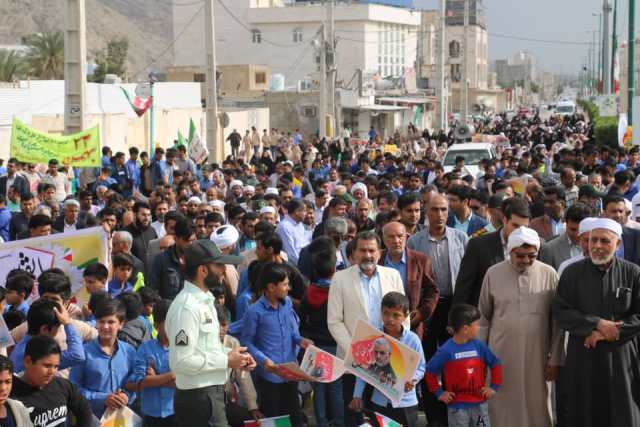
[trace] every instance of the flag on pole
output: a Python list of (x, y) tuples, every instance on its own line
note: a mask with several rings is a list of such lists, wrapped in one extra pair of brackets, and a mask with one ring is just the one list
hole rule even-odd
[(190, 118), (189, 129), (188, 143), (190, 144), (194, 141), (194, 137), (197, 137), (196, 132), (196, 127), (194, 122), (192, 118)]
[(292, 427), (291, 421), (289, 416), (282, 416), (278, 417), (260, 419), (259, 421), (244, 421), (244, 427)]
[(613, 93), (616, 94), (620, 91), (620, 68), (619, 53), (620, 49), (616, 49), (615, 56), (614, 56), (613, 79)]
[(387, 417), (376, 412), (374, 412), (376, 419), (377, 422), (379, 427), (401, 427), (403, 426), (399, 423)]
[(153, 102), (153, 97), (151, 96), (144, 98), (137, 96), (132, 100), (129, 94), (125, 88), (121, 87), (121, 89), (130, 105), (138, 116), (139, 117), (145, 114), (145, 113), (151, 106)]

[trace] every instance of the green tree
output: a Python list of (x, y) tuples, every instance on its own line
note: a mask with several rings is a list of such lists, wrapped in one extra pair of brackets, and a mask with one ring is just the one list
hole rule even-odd
[(26, 57), (30, 75), (42, 79), (64, 79), (64, 34), (60, 31), (48, 31), (35, 34), (25, 37), (24, 42), (28, 49)]
[(25, 64), (23, 56), (18, 52), (12, 50), (0, 49), (0, 81), (9, 82), (13, 81), (21, 77), (23, 73)]
[(123, 37), (109, 40), (105, 49), (98, 52), (95, 59), (97, 66), (92, 77), (92, 81), (101, 83), (104, 82), (105, 76), (108, 74), (112, 74), (123, 77), (126, 72), (126, 62), (128, 54), (129, 42), (127, 38)]

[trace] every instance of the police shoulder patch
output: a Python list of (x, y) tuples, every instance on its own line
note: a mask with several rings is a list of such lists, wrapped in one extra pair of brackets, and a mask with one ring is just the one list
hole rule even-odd
[(187, 346), (189, 342), (189, 338), (184, 329), (183, 329), (179, 331), (175, 337), (175, 345), (178, 346)]

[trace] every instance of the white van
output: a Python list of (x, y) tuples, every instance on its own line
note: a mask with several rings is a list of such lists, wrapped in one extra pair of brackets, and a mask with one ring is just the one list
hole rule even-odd
[(465, 163), (463, 175), (469, 174), (476, 178), (480, 170), (478, 165), (482, 159), (492, 159), (497, 157), (494, 145), (491, 143), (481, 143), (465, 143), (455, 144), (449, 147), (443, 161), (443, 167), (445, 174), (453, 170), (455, 166), (455, 158), (461, 156), (465, 158)]
[(556, 105), (556, 113), (561, 115), (562, 116), (569, 116), (573, 115), (576, 111), (576, 106), (574, 102), (569, 100), (563, 100)]

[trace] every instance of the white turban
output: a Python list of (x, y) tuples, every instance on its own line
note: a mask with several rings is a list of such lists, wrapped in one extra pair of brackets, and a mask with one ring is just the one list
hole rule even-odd
[(520, 227), (515, 230), (509, 235), (507, 249), (509, 254), (513, 249), (518, 248), (526, 244), (533, 246), (535, 246), (538, 250), (540, 246), (540, 240), (538, 235), (536, 231), (530, 228), (526, 227)]
[(188, 204), (194, 203), (200, 205), (202, 202), (200, 198), (196, 196), (193, 196), (188, 199)]
[(225, 204), (222, 200), (217, 200), (217, 199), (209, 202), (209, 205), (213, 207), (217, 207), (224, 210)]
[(265, 191), (265, 195), (271, 194), (278, 195), (278, 189), (273, 187), (268, 187)]
[(264, 214), (269, 213), (276, 214), (276, 211), (274, 207), (270, 206), (265, 206), (260, 209), (259, 214)]
[(223, 225), (215, 230), (211, 235), (210, 238), (216, 245), (220, 250), (224, 249), (233, 245), (238, 241), (239, 237), (239, 233), (235, 227), (231, 225)]
[(587, 217), (582, 220), (579, 225), (579, 229), (578, 234), (581, 235), (585, 233), (591, 232), (593, 230), (593, 226), (594, 222), (599, 218), (590, 217)]
[(245, 192), (249, 192), (254, 193), (255, 191), (255, 187), (250, 185), (246, 185), (248, 186), (244, 186), (243, 191)]
[(360, 190), (363, 192), (364, 198), (365, 199), (369, 198), (368, 197), (368, 192), (367, 187), (364, 183), (360, 182), (354, 184), (351, 188), (351, 194), (354, 195), (356, 190)]
[(611, 219), (605, 218), (595, 218), (591, 230), (599, 229), (603, 229), (608, 230), (616, 234), (619, 239), (622, 235), (622, 229), (621, 225), (617, 222)]
[(230, 183), (230, 188), (232, 188), (236, 186), (240, 186), (241, 187), (243, 186), (243, 182), (239, 180), (232, 180)]

